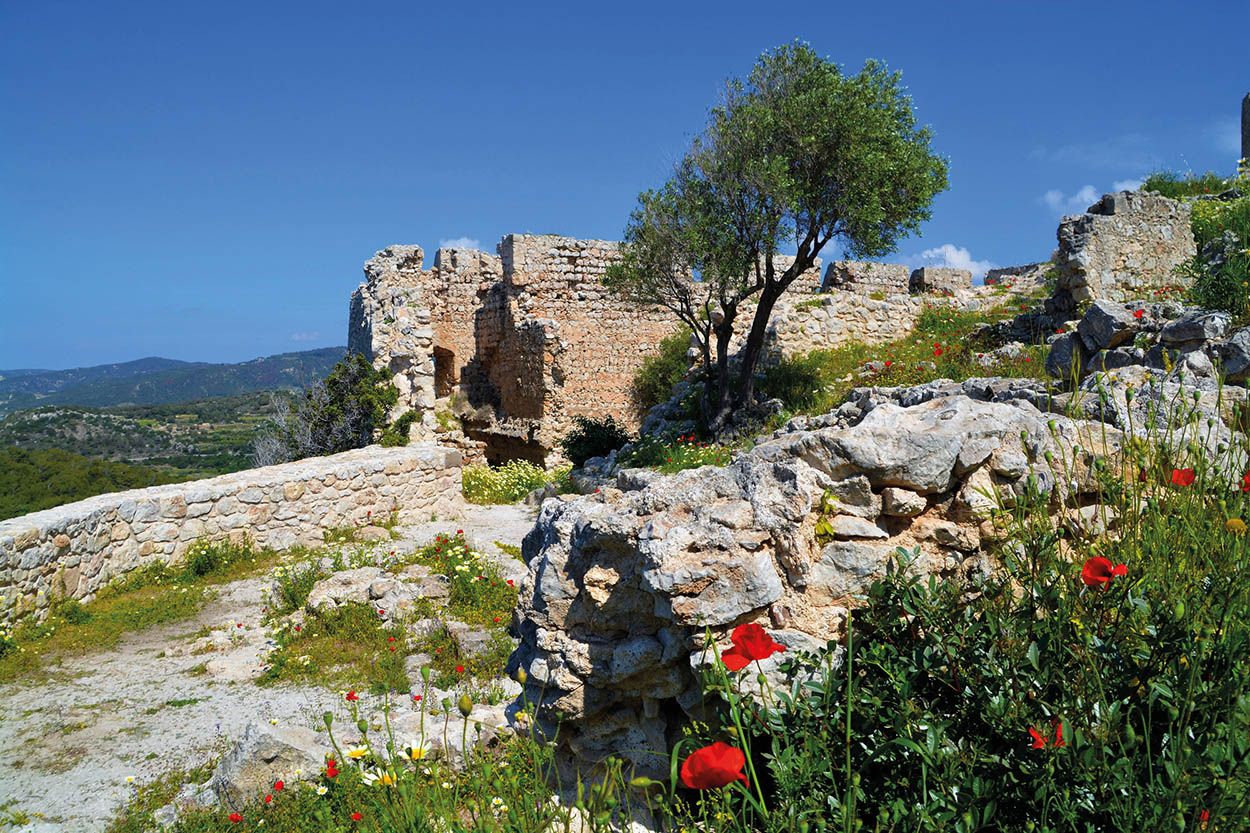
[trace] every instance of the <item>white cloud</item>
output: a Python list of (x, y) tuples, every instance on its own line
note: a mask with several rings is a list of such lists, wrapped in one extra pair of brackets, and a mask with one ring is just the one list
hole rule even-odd
[(1123, 180), (1114, 182), (1112, 187), (1112, 191), (1137, 190), (1144, 184), (1144, 179), (1138, 178), (1136, 179)]
[(1075, 193), (1069, 196), (1057, 189), (1048, 190), (1041, 199), (1053, 212), (1064, 215), (1084, 212), (1087, 208), (1098, 200), (1100, 195), (1093, 186), (1087, 184)]
[(460, 237), (456, 238), (439, 240), (439, 248), (460, 248), (476, 250), (480, 250), (480, 240), (466, 237)]
[(299, 342), (314, 341), (320, 339), (320, 335), (319, 331), (307, 332), (300, 332), (292, 333), (291, 340)]
[(987, 270), (997, 267), (996, 263), (986, 260), (974, 260), (967, 249), (947, 243), (935, 248), (928, 249), (917, 255), (913, 255), (903, 258), (905, 264), (912, 268), (927, 266), (970, 270), (974, 281), (980, 282)]

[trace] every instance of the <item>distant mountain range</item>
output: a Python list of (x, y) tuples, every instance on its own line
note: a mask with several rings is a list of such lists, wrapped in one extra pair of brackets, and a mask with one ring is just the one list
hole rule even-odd
[(32, 369), (0, 370), (0, 415), (23, 409), (52, 405), (77, 405), (101, 407), (136, 404), (161, 404), (285, 388), (301, 388), (325, 377), (336, 362), (345, 356), (346, 347), (331, 347), (313, 350), (280, 354), (235, 364), (189, 362), (153, 357), (123, 363), (56, 371)]

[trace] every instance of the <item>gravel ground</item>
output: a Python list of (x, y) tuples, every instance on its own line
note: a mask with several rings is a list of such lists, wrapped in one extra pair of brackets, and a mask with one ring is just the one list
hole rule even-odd
[[(0, 771), (0, 807), (27, 813), (34, 823), (16, 829), (24, 833), (90, 833), (103, 830), (134, 788), (126, 779), (142, 784), (176, 768), (192, 767), (220, 754), (250, 721), (271, 719), (312, 728), (321, 725), (321, 713), (339, 701), (335, 692), (308, 686), (255, 687), (249, 679), (260, 671), (263, 634), (263, 577), (225, 584), (195, 619), (130, 635), (116, 650), (67, 659), (55, 671), (52, 681), (38, 685), (15, 684), (0, 686), (0, 744), (9, 760)], [(494, 541), (518, 545), (533, 523), (535, 510), (520, 506), (468, 507), (459, 520), (424, 523), (400, 529), (404, 540), (386, 544), (408, 548), (427, 542), (436, 534), (464, 530), (470, 542), (483, 551), (495, 551)], [(206, 625), (231, 635), (220, 650), (208, 655), (192, 655), (190, 636)], [(206, 660), (211, 662), (212, 673), (194, 673)]]

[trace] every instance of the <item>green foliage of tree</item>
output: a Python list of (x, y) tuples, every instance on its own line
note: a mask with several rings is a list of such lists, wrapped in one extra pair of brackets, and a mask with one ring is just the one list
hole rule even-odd
[(0, 450), (0, 519), (15, 517), (105, 493), (177, 482), (182, 478), (148, 468), (121, 463), (90, 459), (64, 450), (52, 449), (30, 451), (11, 447)]
[(691, 332), (686, 326), (676, 333), (662, 340), (657, 353), (645, 358), (635, 374), (630, 391), (634, 403), (641, 413), (667, 400), (672, 394), (673, 388), (685, 375), (691, 366), (687, 356)]
[[(314, 456), (328, 455), (366, 446), (375, 441), (387, 429), (390, 412), (398, 402), (398, 392), (386, 370), (376, 369), (362, 354), (352, 354), (335, 365), (325, 380), (307, 389), (293, 407), (281, 400), (275, 400), (275, 415), (256, 442), (254, 455), (258, 465), (266, 465)], [(406, 430), (403, 444), (397, 436), (391, 439), (391, 445), (406, 444)], [(400, 420), (412, 421), (405, 413)]]
[[(711, 110), (708, 125), (676, 167), (673, 177), (658, 189), (643, 192), (627, 226), (621, 262), (610, 269), (604, 283), (637, 303), (666, 307), (695, 333), (707, 379), (702, 407), (709, 430), (716, 436), (726, 427), (733, 412), (752, 403), (754, 378), (770, 314), (777, 300), (798, 277), (813, 266), (823, 247), (836, 237), (852, 257), (874, 257), (893, 251), (899, 239), (930, 218), (932, 197), (947, 187), (947, 161), (930, 151), (931, 130), (918, 126), (899, 74), (872, 60), (852, 77), (802, 43), (795, 43), (763, 54), (746, 80), (729, 80), (723, 104)], [(750, 298), (756, 307), (735, 380), (730, 375), (729, 346), (738, 316)], [(794, 259), (782, 259), (781, 248), (794, 246)]]

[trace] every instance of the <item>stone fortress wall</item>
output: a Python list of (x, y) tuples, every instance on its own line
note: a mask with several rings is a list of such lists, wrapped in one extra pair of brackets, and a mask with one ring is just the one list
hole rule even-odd
[[(600, 279), (619, 251), (615, 242), (529, 234), (504, 236), (495, 255), (464, 249), (440, 249), (428, 270), (418, 246), (390, 246), (365, 264), (365, 280), (352, 295), (349, 348), (390, 369), (402, 394), (397, 413), (412, 407), (423, 414), (413, 438), (457, 443), (469, 462), (500, 462), (517, 457), (544, 464), (559, 462), (558, 441), (572, 427), (574, 415), (611, 416), (635, 430), (641, 418), (630, 399), (629, 384), (637, 368), (677, 326), (674, 316), (661, 309), (641, 309), (607, 292)], [(974, 287), (968, 270), (871, 262), (837, 261), (801, 277), (778, 302), (769, 327), (765, 361), (855, 340), (873, 344), (895, 339), (911, 328), (927, 306), (941, 305), (977, 309), (998, 283), (1013, 283), (1020, 289), (1042, 282), (1050, 273), (1049, 262), (996, 270), (987, 287)], [(1065, 217), (1058, 230), (1057, 287), (1048, 307), (1066, 304), (1071, 307), (1095, 297), (1140, 297), (1147, 289), (1178, 282), (1172, 268), (1194, 254), (1188, 206), (1153, 194), (1123, 192), (1106, 195), (1085, 214)], [(454, 396), (466, 436), (439, 428), (435, 400)], [(755, 309), (749, 302), (740, 310), (739, 347)]]
[(200, 538), (241, 540), (245, 535), (259, 545), (283, 549), (298, 544), (320, 544), (324, 529), (385, 520), (395, 508), (402, 523), (428, 520), (431, 514), (457, 516), (462, 506), (460, 456), (457, 451), (427, 444), (393, 448), (376, 446), (195, 481), (106, 494), (1, 522), (0, 529), (0, 622), (31, 614), (46, 616), (51, 597), (89, 601), (102, 586), (152, 562), (178, 563), (191, 542)]
[[(500, 462), (517, 457), (544, 464), (559, 462), (558, 440), (573, 427), (573, 416), (612, 417), (634, 430), (641, 422), (628, 390), (635, 371), (679, 325), (666, 310), (640, 308), (609, 293), (600, 280), (617, 255), (618, 243), (556, 236), (514, 235), (504, 236), (495, 255), (467, 249), (439, 249), (431, 269), (424, 268), (421, 247), (394, 245), (379, 252), (365, 264), (365, 280), (352, 294), (348, 346), (391, 371), (402, 397), (395, 413), (414, 408), (423, 414), (413, 438), (457, 443), (470, 463)], [(839, 261), (822, 274), (819, 264), (797, 280), (777, 304), (768, 333), (767, 359), (834, 345), (853, 336), (871, 343), (888, 340), (911, 327), (927, 303), (978, 304), (970, 273), (943, 269), (943, 296), (954, 286), (956, 297), (939, 297), (911, 290), (912, 271), (904, 265)], [(448, 396), (468, 438), (440, 429), (434, 403)], [(743, 339), (755, 308), (749, 302), (739, 311)]]

